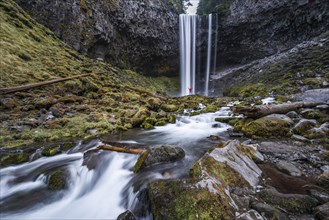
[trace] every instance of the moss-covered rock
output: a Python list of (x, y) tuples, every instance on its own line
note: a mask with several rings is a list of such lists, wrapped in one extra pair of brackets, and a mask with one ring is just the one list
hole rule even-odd
[(68, 186), (67, 181), (68, 175), (67, 171), (61, 170), (57, 170), (53, 172), (49, 175), (49, 176), (47, 184), (48, 185), (48, 189), (53, 190), (62, 190), (67, 188)]
[(4, 167), (6, 166), (13, 165), (22, 164), (20, 163), (28, 162), (29, 160), (29, 155), (26, 153), (18, 153), (16, 154), (10, 154), (5, 156), (1, 158), (1, 162), (0, 165)]
[(167, 114), (167, 119), (169, 123), (173, 123), (173, 125), (176, 121), (176, 116), (172, 114), (168, 115)]
[(165, 104), (161, 106), (161, 109), (165, 111), (166, 112), (175, 112), (180, 108), (176, 105), (170, 104)]
[(328, 191), (329, 189), (329, 174), (323, 174), (319, 175), (316, 179), (316, 183), (321, 186), (327, 189)]
[(60, 152), (61, 151), (59, 151), (57, 146), (47, 146), (49, 147), (45, 147), (42, 151), (41, 154), (44, 156), (48, 157), (53, 156)]
[(62, 143), (60, 146), (60, 150), (63, 151), (67, 151), (76, 145), (76, 144), (72, 142), (68, 142), (66, 143)]
[(302, 214), (303, 213), (312, 213), (314, 207), (316, 207), (318, 203), (318, 201), (312, 197), (307, 195), (295, 194), (285, 194), (278, 192), (276, 189), (272, 188), (268, 188), (263, 190), (258, 195), (266, 202), (278, 208), (286, 210), (289, 212)]
[(210, 112), (214, 112), (218, 111), (218, 107), (215, 105), (207, 105), (202, 111), (206, 113)]
[(273, 117), (270, 115), (250, 122), (243, 125), (241, 130), (247, 137), (260, 138), (281, 137), (291, 137), (292, 133), (290, 129), (291, 123), (291, 121), (287, 120), (277, 117)]
[(303, 136), (309, 139), (316, 139), (327, 138), (329, 135), (329, 123), (327, 122), (319, 126), (315, 120), (306, 119), (302, 119), (295, 125), (293, 131), (298, 134)]
[(146, 102), (146, 107), (149, 109), (154, 111), (158, 111), (162, 103), (160, 99), (156, 98), (149, 98)]
[(229, 200), (226, 196), (211, 192), (205, 187), (197, 187), (192, 183), (188, 181), (162, 181), (156, 181), (151, 183), (148, 190), (148, 194), (150, 199), (152, 212), (154, 220), (171, 220), (184, 219), (189, 220), (200, 219), (204, 220), (215, 219), (228, 219), (226, 220), (234, 219), (233, 209), (229, 204)]

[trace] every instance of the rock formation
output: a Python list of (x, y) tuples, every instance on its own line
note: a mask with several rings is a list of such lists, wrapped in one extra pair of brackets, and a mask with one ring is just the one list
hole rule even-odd
[(176, 74), (178, 70), (178, 12), (172, 4), (166, 0), (150, 0), (130, 1), (120, 0), (116, 1), (112, 0), (102, 0), (98, 1), (82, 0), (54, 1), (48, 0), (16, 0), (33, 18), (50, 29), (62, 40), (71, 46), (79, 52), (93, 58), (108, 61), (115, 65), (125, 68), (134, 69), (149, 74)]

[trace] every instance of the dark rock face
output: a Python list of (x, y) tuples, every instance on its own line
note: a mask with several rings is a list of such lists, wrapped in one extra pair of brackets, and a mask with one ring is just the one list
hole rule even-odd
[[(326, 0), (292, 0), (276, 0), (272, 1), (264, 0), (251, 0), (247, 1), (241, 0), (234, 0), (226, 12), (220, 11), (221, 23), (220, 32), (219, 55), (219, 61), (222, 65), (229, 64), (239, 64), (244, 63), (267, 56), (282, 52), (293, 47), (297, 44), (303, 41), (308, 40), (325, 32), (329, 27), (328, 18), (329, 20), (329, 2)], [(212, 1), (210, 0), (202, 0), (205, 1)]]
[(92, 58), (108, 61), (116, 65), (127, 68), (134, 68), (139, 71), (149, 74), (172, 74), (178, 72), (178, 17), (177, 12), (173, 5), (166, 0), (147, 0), (133, 1), (119, 0), (115, 1), (111, 0), (102, 0), (98, 1), (82, 0), (53, 1), (48, 0), (15, 0), (40, 23), (51, 29), (58, 37), (81, 53), (87, 55)]

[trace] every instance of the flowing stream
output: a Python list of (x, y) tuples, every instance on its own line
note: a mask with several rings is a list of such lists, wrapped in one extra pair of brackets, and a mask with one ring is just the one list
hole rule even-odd
[[(211, 135), (216, 135), (226, 139), (226, 130), (230, 127), (226, 124), (220, 123), (213, 120), (217, 117), (227, 117), (230, 113), (229, 108), (221, 108), (218, 112), (204, 114), (196, 116), (182, 116), (178, 117), (176, 124), (170, 124), (147, 131), (141, 130), (131, 130), (122, 134), (116, 141), (127, 143), (133, 143), (148, 146), (163, 144), (173, 144), (182, 147), (186, 154), (184, 159), (175, 163), (161, 164), (144, 169), (139, 174), (134, 174), (132, 170), (138, 156), (128, 154), (104, 151), (90, 151), (102, 143), (97, 139), (84, 144), (79, 144), (66, 153), (47, 158), (43, 157), (32, 162), (1, 169), (0, 174), (0, 219), (34, 219), (116, 219), (118, 215), (126, 210), (131, 210), (138, 219), (151, 219), (149, 204), (147, 200), (147, 184), (157, 179), (176, 178), (187, 177), (190, 166), (204, 154), (208, 149), (217, 144), (207, 137)], [(56, 191), (49, 190), (46, 185), (51, 172), (58, 169), (65, 170), (70, 175), (67, 189)], [(88, 162), (85, 152), (92, 152)]]

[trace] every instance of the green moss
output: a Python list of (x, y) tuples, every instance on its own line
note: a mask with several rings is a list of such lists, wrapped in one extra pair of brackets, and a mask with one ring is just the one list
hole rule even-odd
[(28, 162), (29, 158), (29, 155), (26, 153), (21, 153), (17, 154), (12, 154), (5, 156), (1, 158), (1, 161), (0, 165), (3, 166), (15, 165), (20, 164), (26, 162)]
[(165, 111), (166, 112), (174, 112), (178, 110), (180, 108), (178, 106), (171, 104), (165, 104), (161, 106), (161, 109)]
[(156, 181), (151, 183), (148, 192), (151, 203), (152, 212), (154, 219), (162, 220), (167, 219), (165, 220), (187, 219), (187, 220), (202, 219), (206, 220), (211, 219), (221, 219), (225, 220), (234, 219), (233, 210), (229, 204), (229, 200), (224, 193), (215, 193), (209, 192), (207, 188), (199, 188), (194, 186), (190, 181), (185, 180), (183, 181)]
[(275, 118), (270, 118), (264, 117), (248, 123), (243, 124), (241, 129), (244, 134), (248, 137), (257, 138), (261, 138), (280, 137), (290, 137), (292, 134), (290, 130), (290, 124), (287, 122), (283, 120)]
[(203, 112), (207, 113), (210, 112), (214, 112), (218, 111), (218, 107), (215, 105), (207, 105), (205, 109), (203, 109)]
[(68, 174), (64, 171), (58, 170), (53, 172), (52, 172), (49, 177), (48, 182), (48, 189), (53, 190), (62, 190), (67, 188), (67, 182)]
[(168, 122), (171, 123), (176, 123), (176, 116), (174, 115), (167, 115)]
[(166, 125), (166, 121), (164, 120), (160, 120), (156, 122), (155, 125), (156, 126), (162, 126)]
[(76, 145), (75, 143), (69, 142), (68, 143), (64, 143), (60, 145), (60, 150), (63, 151), (67, 151)]
[(41, 154), (44, 156), (47, 156), (48, 157), (56, 155), (59, 151), (58, 152), (58, 147), (46, 147), (42, 150)]
[(135, 165), (134, 166), (134, 173), (138, 173), (140, 171), (141, 167), (148, 155), (150, 151), (148, 150), (146, 151), (140, 155)]

